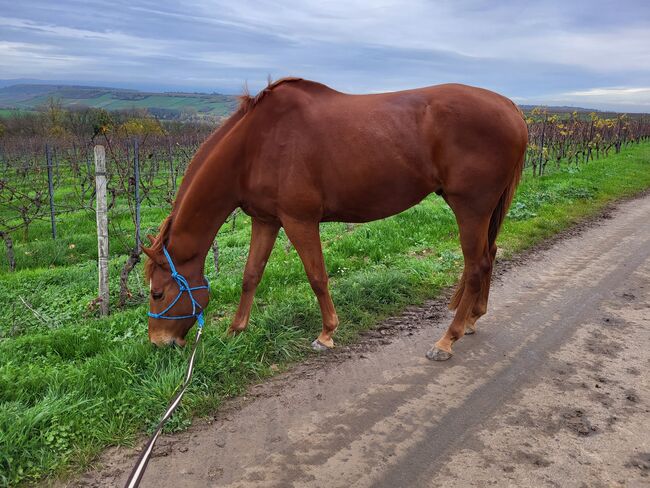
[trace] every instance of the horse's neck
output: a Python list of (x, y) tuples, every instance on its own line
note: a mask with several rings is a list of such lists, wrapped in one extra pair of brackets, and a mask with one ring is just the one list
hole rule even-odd
[(202, 161), (175, 210), (168, 239), (168, 247), (172, 256), (182, 262), (196, 261), (202, 265), (218, 231), (228, 217), (238, 205), (239, 198), (237, 193), (240, 167), (240, 155), (235, 138), (230, 138), (214, 147), (206, 156), (206, 160)]
[(225, 123), (211, 134), (201, 145), (192, 159), (184, 175), (183, 180), (177, 192), (175, 207), (181, 202), (187, 190), (190, 186), (195, 176), (204, 164), (210, 162), (210, 154), (214, 151), (216, 147), (228, 134), (238, 122), (242, 119), (245, 114), (242, 109), (238, 109)]

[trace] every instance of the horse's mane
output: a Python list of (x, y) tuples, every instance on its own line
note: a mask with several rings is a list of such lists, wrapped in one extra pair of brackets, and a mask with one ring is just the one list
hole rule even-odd
[[(147, 248), (151, 253), (162, 254), (162, 250), (163, 246), (166, 242), (172, 222), (174, 213), (174, 208), (168, 217), (160, 224), (158, 238), (153, 241), (151, 247)], [(156, 263), (149, 256), (144, 265), (144, 270), (146, 279), (148, 282), (151, 278)]]
[(303, 81), (303, 78), (293, 77), (286, 77), (277, 80), (273, 83), (269, 77), (267, 86), (256, 95), (251, 96), (246, 85), (243, 94), (239, 96), (239, 108), (244, 114), (250, 111), (264, 98), (274, 89), (278, 86), (282, 84), (293, 82)]

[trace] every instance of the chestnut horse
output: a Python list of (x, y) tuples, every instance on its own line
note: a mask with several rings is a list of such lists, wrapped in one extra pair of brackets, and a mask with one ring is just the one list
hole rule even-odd
[[(521, 176), (528, 131), (520, 111), (509, 99), (487, 90), (454, 83), (398, 92), (366, 95), (347, 95), (318, 83), (297, 78), (286, 78), (271, 84), (255, 97), (244, 95), (237, 111), (203, 143), (189, 166), (171, 211), (150, 248), (142, 249), (149, 257), (146, 268), (151, 287), (149, 337), (154, 344), (185, 344), (184, 338), (196, 320), (198, 307), (206, 308), (209, 297), (203, 277), (204, 262), (217, 232), (230, 214), (239, 207), (252, 218), (251, 244), (244, 272), (241, 299), (229, 330), (234, 333), (247, 328), (254, 294), (281, 226), (299, 255), (322, 312), (322, 332), (312, 344), (315, 349), (323, 350), (334, 347), (333, 334), (340, 323), (328, 290), (328, 275), (322, 253), (318, 224), (325, 221), (364, 222), (385, 218), (412, 207), (434, 191), (443, 197), (457, 217), (465, 270), (449, 308), (457, 310), (449, 328), (427, 353), (428, 358), (441, 361), (452, 356), (452, 344), (463, 336), (474, 332), (477, 319), (486, 313), (497, 236)], [(192, 295), (179, 292), (179, 274), (194, 288)], [(174, 262), (176, 273), (172, 280), (170, 262)]]

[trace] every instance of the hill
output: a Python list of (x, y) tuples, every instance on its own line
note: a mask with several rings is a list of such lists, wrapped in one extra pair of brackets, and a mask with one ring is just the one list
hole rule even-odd
[(575, 112), (582, 113), (589, 113), (593, 112), (600, 113), (601, 111), (596, 109), (573, 106), (559, 106), (537, 105), (519, 105), (519, 107), (522, 111), (527, 112), (532, 110), (535, 108), (542, 108), (547, 109), (551, 113), (556, 113), (560, 114), (565, 113), (571, 113)]
[[(9, 84), (10, 80), (0, 80), (0, 116), (7, 115), (10, 110), (35, 110), (47, 103), (50, 98), (59, 99), (65, 108), (83, 107), (102, 108), (109, 110), (119, 110), (145, 108), (153, 115), (162, 119), (177, 119), (190, 114), (192, 119), (212, 117), (222, 118), (230, 115), (235, 110), (237, 103), (237, 96), (214, 93), (181, 92), (171, 91), (165, 92), (143, 91), (132, 89), (50, 83), (46, 84), (35, 82), (38, 80), (22, 80), (18, 83)], [(576, 112), (580, 113), (601, 112), (595, 109), (571, 106), (544, 106), (549, 112), (562, 114)], [(528, 112), (537, 106), (534, 105), (519, 105), (524, 112)]]
[(115, 110), (146, 108), (154, 115), (160, 118), (177, 118), (184, 112), (194, 113), (198, 115), (224, 117), (233, 112), (237, 104), (237, 97), (232, 95), (176, 92), (145, 92), (137, 90), (100, 87), (46, 84), (15, 84), (0, 88), (0, 109), (34, 110), (46, 104), (50, 98), (58, 99), (65, 108), (83, 107), (100, 108)]

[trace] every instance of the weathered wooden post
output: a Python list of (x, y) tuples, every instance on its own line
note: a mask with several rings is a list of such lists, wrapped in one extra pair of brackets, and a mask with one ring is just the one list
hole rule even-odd
[(55, 218), (54, 195), (53, 183), (52, 164), (52, 157), (49, 145), (47, 143), (46, 146), (47, 171), (48, 175), (48, 186), (49, 198), (50, 212), (51, 222), (52, 238), (56, 240), (56, 223)]
[(176, 190), (176, 178), (174, 166), (173, 152), (172, 148), (172, 144), (168, 139), (168, 150), (169, 162), (170, 184), (170, 189), (169, 194), (172, 198)]
[(106, 316), (109, 312), (109, 284), (108, 280), (109, 276), (108, 268), (109, 252), (107, 194), (107, 184), (105, 154), (105, 148), (101, 145), (95, 145), (94, 150), (96, 189), (96, 212), (98, 247), (99, 294), (100, 311), (102, 316)]
[[(540, 144), (539, 163), (538, 176), (541, 176), (543, 173), (545, 163), (544, 162), (544, 152), (545, 132), (548, 115), (549, 114), (545, 113), (544, 120), (542, 126), (541, 140)], [(532, 176), (535, 176), (534, 171)]]
[(13, 241), (11, 237), (8, 233), (4, 231), (0, 231), (0, 239), (4, 240), (6, 248), (9, 270), (10, 272), (14, 272), (16, 267), (15, 262), (15, 256), (13, 248)]

